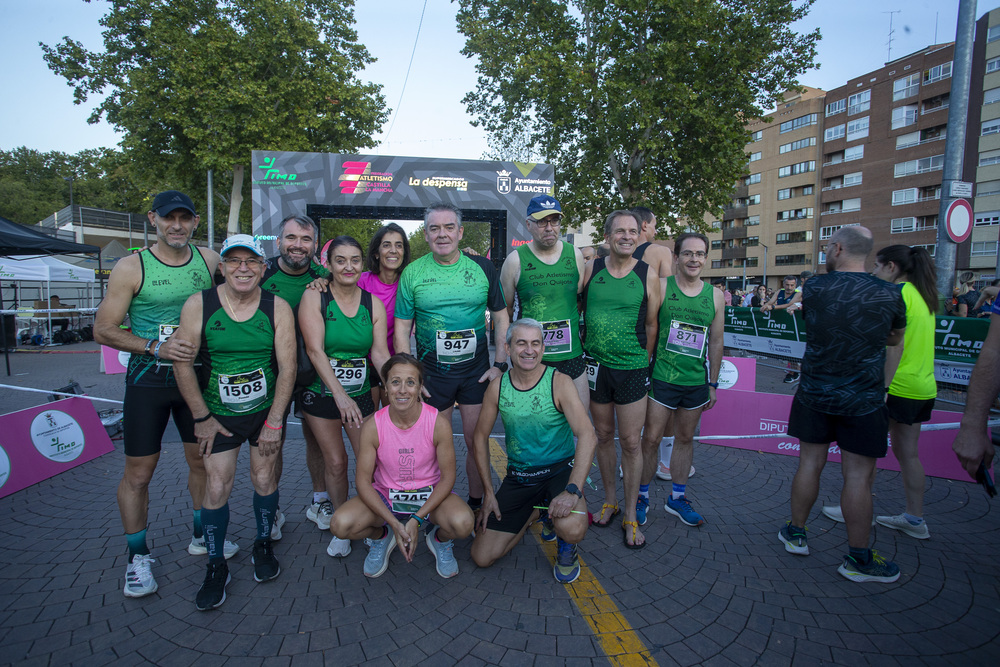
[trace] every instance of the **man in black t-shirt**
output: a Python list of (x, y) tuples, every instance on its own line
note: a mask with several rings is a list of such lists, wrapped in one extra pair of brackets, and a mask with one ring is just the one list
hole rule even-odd
[(899, 578), (899, 567), (869, 550), (872, 509), (871, 492), (877, 459), (886, 456), (888, 420), (885, 404), (884, 362), (886, 346), (902, 343), (906, 309), (898, 288), (866, 273), (865, 261), (873, 246), (871, 231), (859, 225), (840, 229), (830, 239), (826, 249), (828, 274), (811, 278), (802, 291), (803, 316), (809, 336), (802, 364), (802, 378), (789, 415), (788, 434), (800, 440), (800, 458), (791, 493), (791, 520), (779, 531), (779, 538), (789, 553), (809, 555), (804, 526), (818, 495), (820, 477), (832, 441), (841, 449), (844, 482), (841, 494), (841, 505), (847, 526), (849, 553), (837, 571), (850, 580), (892, 582)]

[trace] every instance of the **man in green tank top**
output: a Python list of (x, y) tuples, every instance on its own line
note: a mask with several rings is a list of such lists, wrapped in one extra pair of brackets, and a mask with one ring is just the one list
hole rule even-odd
[(597, 458), (604, 491), (604, 502), (594, 521), (596, 527), (607, 527), (620, 512), (617, 499), (617, 476), (618, 458), (615, 442), (615, 425), (617, 420), (623, 476), (625, 515), (622, 525), (624, 546), (633, 549), (642, 548), (645, 544), (637, 523), (636, 510), (642, 467), (641, 430), (646, 408), (645, 398), (649, 384), (648, 370), (657, 336), (657, 312), (660, 302), (660, 281), (646, 263), (631, 256), (640, 239), (640, 223), (632, 212), (621, 210), (612, 212), (605, 221), (605, 237), (610, 246), (610, 256), (588, 263), (585, 274), (585, 323), (584, 348), (590, 358), (587, 371), (591, 391), (590, 410), (598, 437)]
[(692, 507), (686, 496), (686, 486), (693, 459), (693, 438), (702, 412), (715, 404), (722, 357), (725, 302), (723, 293), (701, 279), (709, 247), (708, 238), (701, 234), (683, 233), (675, 240), (675, 274), (664, 279), (662, 304), (659, 309), (659, 331), (646, 414), (643, 444), (643, 474), (640, 488), (639, 513), (644, 516), (648, 507), (648, 487), (657, 468), (661, 436), (668, 421), (672, 422), (675, 439), (671, 460), (672, 492), (664, 508), (690, 526), (701, 526), (705, 521)]
[[(111, 273), (106, 294), (95, 317), (94, 337), (99, 343), (131, 354), (128, 364), (124, 405), (124, 436), (125, 470), (116, 495), (128, 546), (128, 563), (124, 591), (125, 597), (142, 597), (158, 590), (150, 565), (153, 561), (146, 540), (149, 486), (158, 461), (164, 430), (171, 415), (180, 434), (189, 468), (188, 485), (194, 508), (194, 534), (187, 551), (193, 554), (207, 554), (200, 516), (206, 481), (204, 465), (198, 451), (192, 416), (177, 387), (171, 363), (193, 360), (195, 343), (175, 334), (184, 301), (193, 293), (211, 287), (220, 256), (212, 250), (191, 245), (190, 240), (200, 221), (190, 197), (173, 190), (157, 194), (147, 217), (156, 232), (156, 242), (148, 249), (121, 259)], [(232, 557), (239, 547), (229, 542), (225, 547), (226, 557)], [(130, 317), (131, 331), (120, 328), (126, 315)]]
[[(292, 215), (285, 218), (278, 227), (278, 257), (269, 260), (261, 284), (262, 289), (285, 299), (295, 312), (306, 289), (318, 279), (328, 277), (329, 271), (315, 261), (320, 238), (319, 226), (310, 217), (303, 215)], [(297, 388), (293, 394), (294, 412), (300, 419), (305, 446), (305, 458), (313, 489), (313, 498), (306, 512), (307, 519), (314, 522), (320, 530), (328, 530), (333, 507), (325, 488), (325, 464), (314, 434), (300, 412), (302, 388)], [(284, 515), (279, 510), (275, 523), (273, 539), (281, 539), (280, 527), (284, 522)], [(278, 452), (276, 466), (276, 476), (279, 482), (283, 468), (283, 447)]]
[(541, 362), (569, 376), (573, 380), (585, 409), (589, 404), (589, 394), (579, 330), (578, 296), (583, 288), (584, 263), (582, 253), (572, 245), (560, 240), (562, 213), (559, 201), (548, 195), (538, 195), (531, 200), (527, 210), (526, 227), (533, 238), (530, 242), (519, 246), (506, 258), (501, 271), (501, 282), (511, 320), (526, 318), (538, 320), (544, 329), (546, 352)]
[[(527, 318), (516, 321), (508, 328), (504, 346), (511, 363), (510, 370), (492, 381), (488, 387), (473, 438), (476, 465), (484, 487), (484, 498), (471, 551), (472, 557), (479, 567), (487, 567), (513, 549), (538, 514), (536, 506), (546, 506), (548, 519), (543, 530), (543, 540), (558, 539), (557, 559), (553, 572), (557, 582), (570, 583), (579, 576), (580, 568), (575, 546), (583, 539), (588, 527), (587, 508), (582, 492), (596, 447), (596, 435), (570, 378), (541, 362), (545, 349), (542, 324)], [(506, 433), (507, 475), (494, 495), (490, 466), (489, 437), (499, 412)]]
[(208, 379), (201, 388), (191, 360), (178, 362), (176, 369), (178, 386), (194, 417), (195, 433), (208, 477), (202, 514), (209, 559), (205, 580), (196, 597), (196, 608), (202, 611), (218, 607), (225, 601), (225, 587), (231, 577), (221, 549), (229, 524), (229, 496), (233, 486), (240, 447), (245, 440), (250, 442), (250, 477), (254, 488), (253, 506), (257, 529), (252, 558), (255, 581), (262, 582), (276, 578), (281, 570), (273, 551), (271, 532), (276, 518), (279, 497), (275, 472), (276, 456), (283, 440), (284, 420), (296, 375), (294, 317), (286, 301), (260, 288), (266, 258), (259, 242), (250, 235), (240, 234), (229, 237), (222, 246), (223, 285), (192, 295), (183, 306), (179, 334), (187, 340), (196, 340), (195, 350), (202, 362), (202, 377)]

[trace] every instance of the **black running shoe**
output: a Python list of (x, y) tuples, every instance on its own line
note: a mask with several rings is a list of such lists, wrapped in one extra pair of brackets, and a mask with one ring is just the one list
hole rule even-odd
[(219, 562), (212, 561), (208, 564), (206, 576), (203, 584), (196, 597), (196, 606), (198, 610), (205, 611), (219, 607), (226, 599), (226, 586), (231, 580), (227, 563), (223, 560)]
[(254, 579), (258, 582), (263, 582), (276, 578), (280, 573), (280, 566), (273, 552), (273, 545), (272, 540), (268, 539), (263, 540), (257, 539), (254, 544), (252, 558), (252, 562), (254, 565)]

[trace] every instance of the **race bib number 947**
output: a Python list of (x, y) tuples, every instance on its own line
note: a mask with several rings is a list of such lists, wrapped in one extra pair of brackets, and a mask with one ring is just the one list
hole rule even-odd
[(436, 355), (439, 363), (454, 364), (471, 360), (475, 357), (477, 342), (475, 331), (470, 329), (455, 331), (446, 331), (440, 330), (436, 332)]

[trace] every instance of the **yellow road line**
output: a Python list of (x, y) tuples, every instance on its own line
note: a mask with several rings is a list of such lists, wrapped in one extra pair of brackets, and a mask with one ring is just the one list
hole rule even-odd
[[(571, 584), (565, 585), (578, 609), (601, 644), (602, 648), (612, 665), (625, 667), (654, 666), (658, 664), (622, 614), (613, 600), (587, 566), (581, 555), (580, 560), (581, 572), (579, 578)], [(494, 438), (490, 438), (490, 456), (491, 466), (501, 480), (506, 476), (507, 458), (505, 451)], [(556, 555), (556, 543), (541, 540), (539, 527), (535, 525), (531, 530), (550, 562), (554, 566)]]

